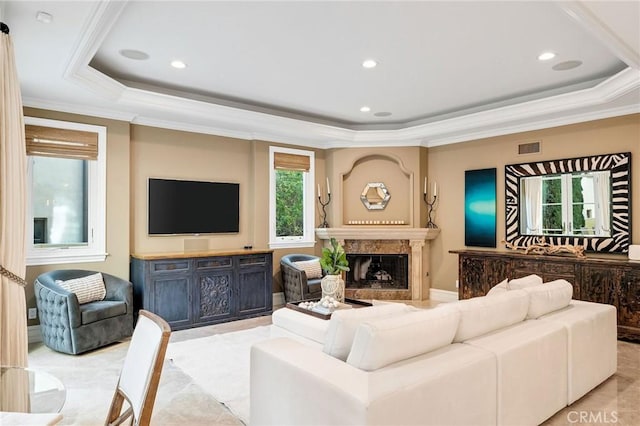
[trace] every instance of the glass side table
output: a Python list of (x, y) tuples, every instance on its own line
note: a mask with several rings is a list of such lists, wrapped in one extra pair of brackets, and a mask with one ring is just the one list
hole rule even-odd
[(54, 376), (44, 371), (26, 368), (0, 366), (0, 411), (39, 413), (53, 413), (60, 412), (66, 400), (66, 389), (60, 380)]

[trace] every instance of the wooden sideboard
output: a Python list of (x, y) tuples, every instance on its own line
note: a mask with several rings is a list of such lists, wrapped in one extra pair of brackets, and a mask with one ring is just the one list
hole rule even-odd
[(485, 295), (492, 286), (507, 278), (512, 279), (532, 274), (540, 275), (545, 282), (557, 279), (567, 279), (574, 287), (573, 299), (616, 305), (618, 320), (618, 337), (632, 340), (640, 341), (640, 262), (621, 257), (589, 257), (584, 259), (568, 256), (527, 255), (514, 251), (454, 250), (449, 252), (458, 255), (459, 299), (464, 299)]
[(195, 327), (268, 314), (272, 313), (272, 251), (242, 250), (240, 251), (215, 251), (192, 253), (154, 254), (133, 254), (131, 258), (131, 282), (133, 283), (135, 312), (143, 308), (161, 316), (169, 323), (173, 330)]

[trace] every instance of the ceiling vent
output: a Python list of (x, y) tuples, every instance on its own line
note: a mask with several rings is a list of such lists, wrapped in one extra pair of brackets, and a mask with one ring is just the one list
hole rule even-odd
[(521, 155), (529, 154), (540, 153), (541, 149), (541, 144), (540, 140), (535, 142), (519, 144), (518, 147), (518, 154)]

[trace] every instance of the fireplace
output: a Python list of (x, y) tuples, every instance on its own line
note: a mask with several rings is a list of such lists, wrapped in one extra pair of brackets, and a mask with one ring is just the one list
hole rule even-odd
[(346, 275), (345, 285), (347, 289), (370, 289), (409, 290), (409, 284), (408, 265), (409, 257), (407, 254), (347, 254), (347, 259), (350, 266), (350, 270)]
[[(423, 228), (412, 228), (404, 226), (355, 226), (340, 228), (316, 228), (316, 235), (328, 245), (330, 238), (336, 238), (343, 246), (348, 257), (351, 270), (346, 275), (345, 295), (350, 298), (357, 299), (416, 300), (428, 300), (429, 290), (428, 242), (439, 234), (439, 229)], [(381, 265), (371, 269), (371, 265), (375, 261)], [(357, 282), (353, 279), (356, 273), (359, 278)], [(372, 262), (367, 264), (370, 257)]]

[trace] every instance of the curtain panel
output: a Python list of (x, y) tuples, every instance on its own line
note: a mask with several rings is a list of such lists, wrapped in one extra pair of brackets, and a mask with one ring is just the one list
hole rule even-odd
[[(25, 259), (26, 187), (26, 153), (22, 102), (15, 64), (12, 41), (8, 33), (0, 33), (0, 192), (0, 264), (7, 270), (19, 277), (24, 277), (26, 270)], [(27, 363), (28, 340), (27, 336), (25, 290), (21, 284), (3, 274), (0, 278), (0, 364), (5, 365), (26, 367)]]

